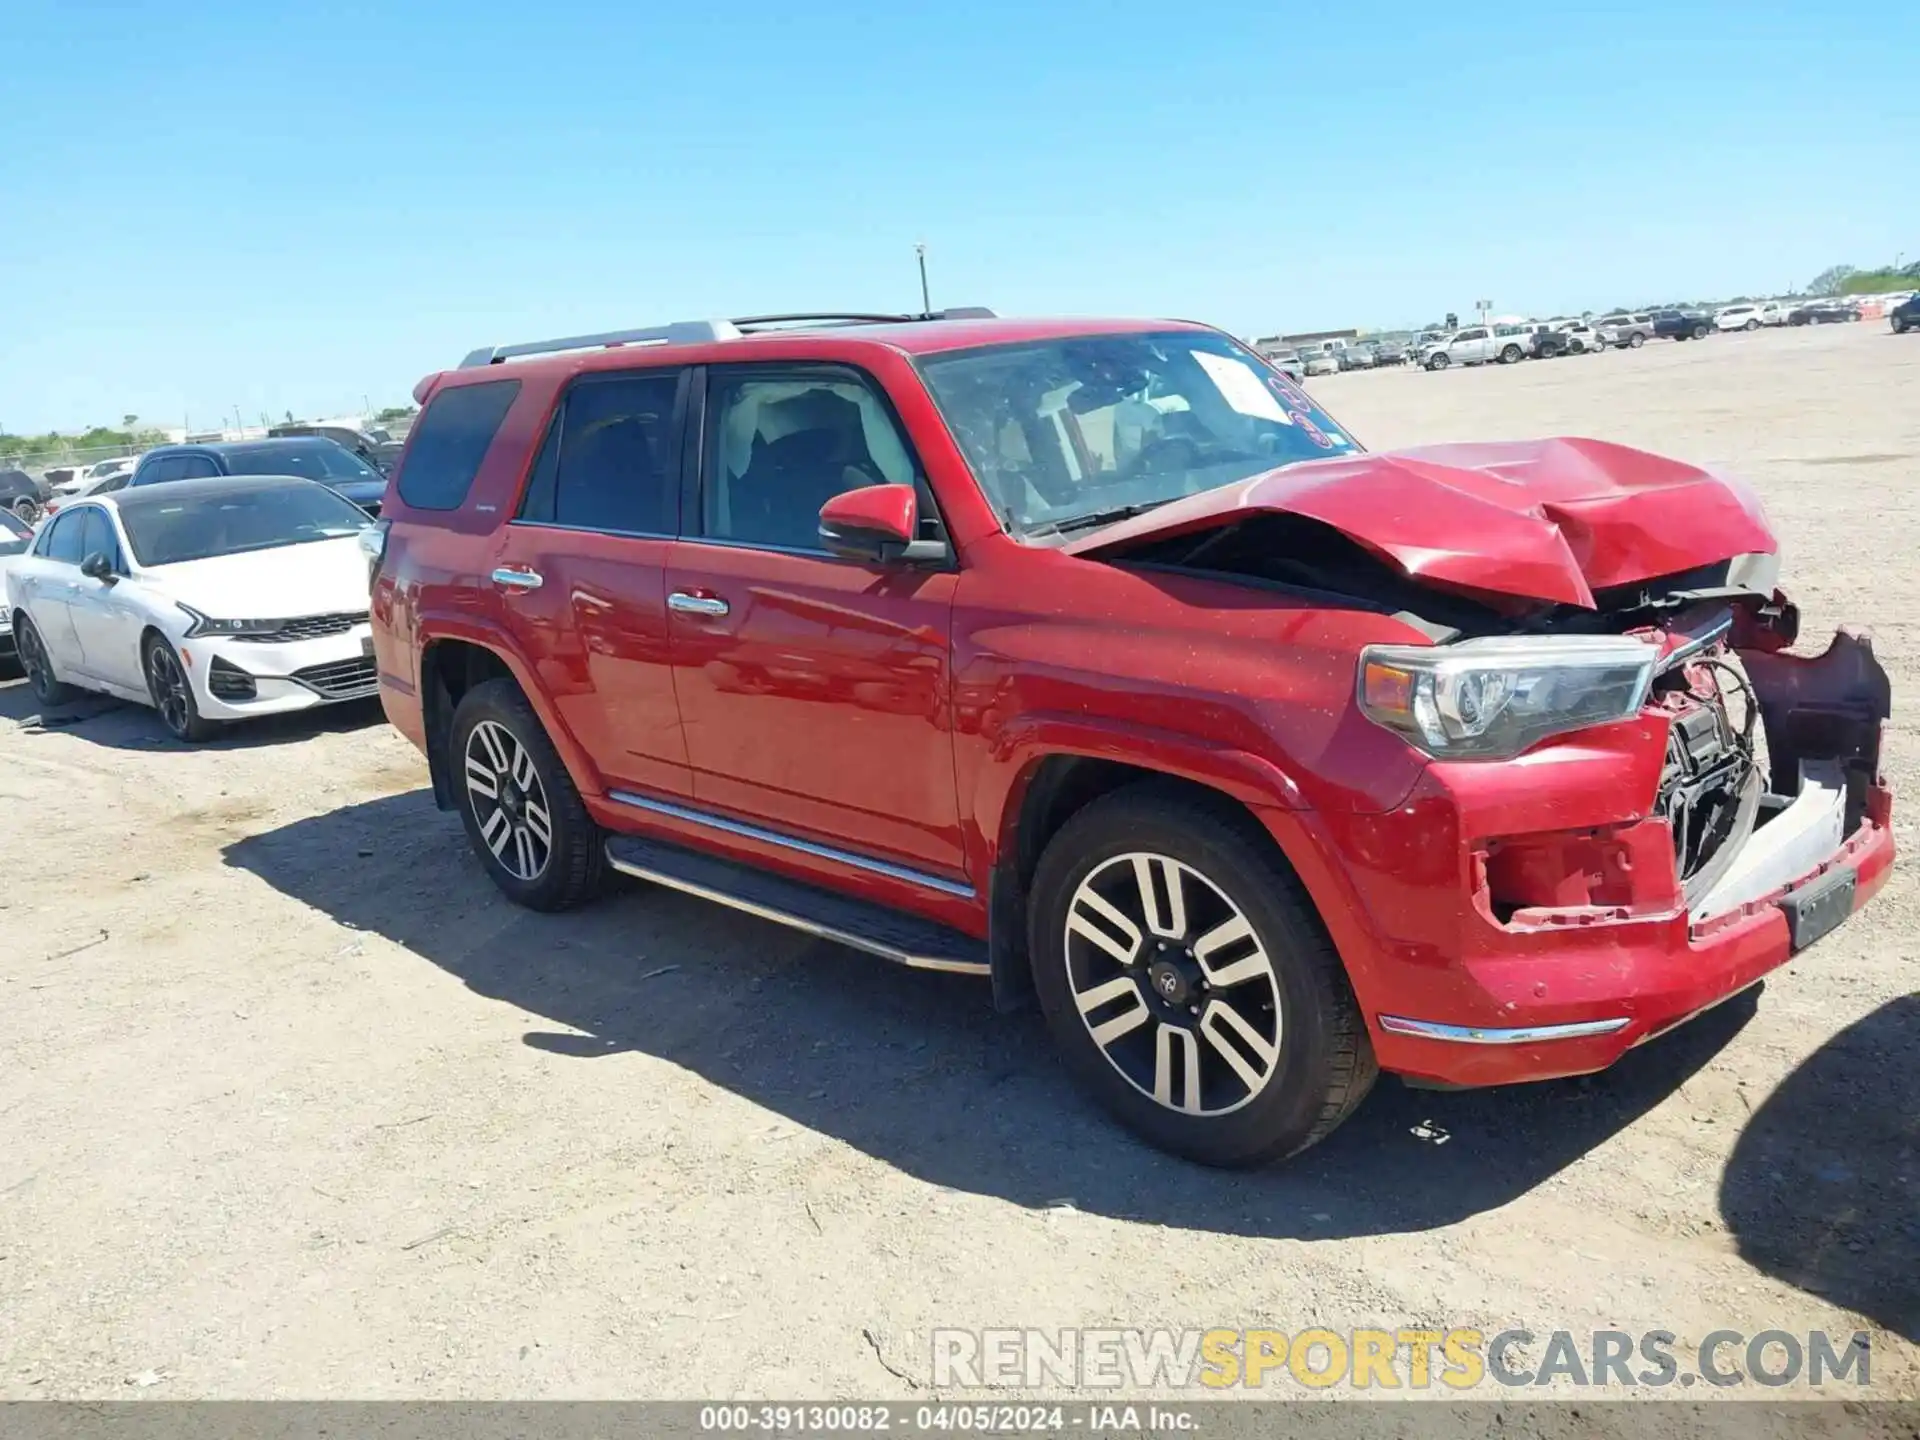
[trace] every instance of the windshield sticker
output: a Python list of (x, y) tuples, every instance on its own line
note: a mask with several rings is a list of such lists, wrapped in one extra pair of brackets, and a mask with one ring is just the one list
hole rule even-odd
[(1249, 365), (1232, 357), (1194, 350), (1193, 357), (1206, 372), (1230, 407), (1241, 414), (1282, 423), (1294, 423), (1278, 400)]

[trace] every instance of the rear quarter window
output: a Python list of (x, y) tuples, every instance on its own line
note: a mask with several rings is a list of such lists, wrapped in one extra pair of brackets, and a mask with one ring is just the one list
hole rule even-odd
[(411, 508), (442, 511), (458, 509), (465, 502), (479, 468), (507, 412), (519, 392), (521, 381), (511, 379), (450, 387), (436, 395), (417, 422), (397, 480), (400, 499)]

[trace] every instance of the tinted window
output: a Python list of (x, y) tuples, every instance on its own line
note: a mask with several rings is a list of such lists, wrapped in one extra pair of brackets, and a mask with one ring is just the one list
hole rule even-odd
[[(289, 475), (325, 482), (343, 480), (376, 480), (380, 478), (368, 465), (335, 441), (321, 437), (300, 442), (229, 450), (225, 454), (228, 473), (239, 475)], [(216, 469), (188, 472), (193, 475), (219, 473)]]
[[(849, 490), (882, 483), (918, 483), (918, 469), (885, 407), (867, 384), (851, 376), (721, 376), (711, 388), (708, 474), (702, 488), (703, 531), (709, 537), (799, 550), (820, 551), (819, 512), (828, 499)], [(933, 514), (923, 486), (922, 515)]]
[(448, 387), (434, 398), (415, 426), (401, 470), (398, 493), (408, 506), (427, 510), (453, 510), (464, 503), (483, 458), (521, 385), (517, 379)]
[(322, 485), (301, 483), (268, 483), (257, 489), (223, 490), (216, 494), (191, 494), (175, 500), (163, 489), (122, 502), (121, 519), (134, 554), (142, 565), (158, 566), (356, 535), (372, 523), (365, 513)]
[(33, 533), (30, 527), (21, 522), (8, 510), (0, 509), (0, 555), (14, 555), (24, 553), (32, 541)]
[(37, 553), (49, 559), (77, 565), (85, 557), (82, 548), (84, 511), (69, 511), (56, 516)]
[(120, 563), (119, 549), (111, 523), (104, 511), (97, 507), (88, 507), (83, 513), (84, 519), (80, 542), (81, 558), (97, 553), (105, 554), (116, 571), (123, 568)]
[(188, 455), (176, 458), (175, 469), (168, 479), (183, 479), (212, 477), (221, 473), (218, 464), (210, 457), (202, 455)]
[(679, 484), (674, 431), (680, 371), (662, 371), (577, 382), (567, 393), (561, 415), (547, 436), (521, 513), (522, 518), (596, 530), (649, 535), (670, 535), (677, 529)]

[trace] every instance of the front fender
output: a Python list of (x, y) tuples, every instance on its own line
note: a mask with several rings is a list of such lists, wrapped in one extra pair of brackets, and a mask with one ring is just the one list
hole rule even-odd
[(1176, 732), (1079, 715), (1039, 712), (1016, 717), (999, 730), (977, 779), (971, 812), (990, 846), (982, 868), (991, 869), (1004, 855), (1027, 783), (1039, 761), (1057, 755), (1112, 761), (1191, 781), (1219, 791), (1249, 807), (1306, 808), (1294, 777), (1269, 759)]

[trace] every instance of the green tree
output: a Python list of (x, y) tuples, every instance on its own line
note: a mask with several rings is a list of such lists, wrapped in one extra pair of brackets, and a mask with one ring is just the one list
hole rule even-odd
[(1858, 272), (1855, 266), (1847, 264), (1840, 264), (1828, 267), (1808, 283), (1808, 293), (1817, 296), (1828, 296), (1840, 294), (1847, 288), (1847, 281)]

